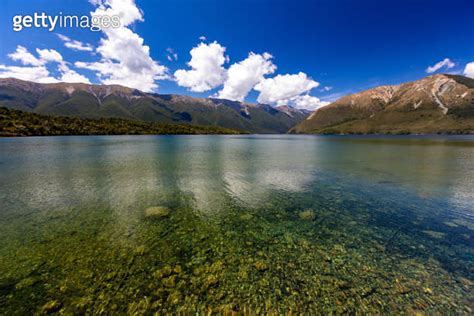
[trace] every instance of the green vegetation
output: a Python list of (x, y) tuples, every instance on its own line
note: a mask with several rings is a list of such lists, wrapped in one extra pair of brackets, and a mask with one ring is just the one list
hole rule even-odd
[(124, 135), (159, 134), (240, 134), (245, 132), (236, 130), (211, 126), (201, 126), (182, 124), (150, 123), (116, 118), (86, 119), (66, 117), (54, 117), (35, 114), (1, 107), (0, 110), (0, 136), (43, 136), (66, 135)]

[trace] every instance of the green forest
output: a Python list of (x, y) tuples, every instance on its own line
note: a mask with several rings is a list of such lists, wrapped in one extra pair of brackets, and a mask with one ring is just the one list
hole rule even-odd
[(66, 135), (116, 135), (173, 134), (241, 134), (245, 132), (237, 130), (211, 126), (202, 126), (183, 124), (149, 123), (145, 122), (114, 118), (88, 119), (68, 117), (54, 117), (0, 107), (0, 136), (43, 136)]

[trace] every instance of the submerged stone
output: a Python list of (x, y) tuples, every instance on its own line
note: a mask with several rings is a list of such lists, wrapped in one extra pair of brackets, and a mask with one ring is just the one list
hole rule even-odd
[(162, 280), (163, 285), (166, 287), (172, 288), (176, 286), (177, 277), (176, 275), (172, 275)]
[(170, 213), (170, 209), (168, 207), (162, 206), (152, 206), (154, 207), (150, 207), (145, 210), (145, 217), (148, 218), (156, 218), (156, 219), (168, 217)]
[(164, 278), (170, 276), (174, 274), (181, 274), (183, 271), (180, 265), (173, 267), (167, 265), (162, 268), (154, 272), (153, 275), (157, 278)]
[(177, 291), (174, 291), (169, 295), (168, 300), (171, 304), (176, 305), (181, 301), (181, 293)]
[(26, 278), (17, 283), (15, 287), (17, 290), (29, 287), (33, 285), (36, 282), (34, 278), (29, 277), (27, 278)]
[(445, 234), (446, 233), (435, 231), (429, 230), (425, 230), (422, 232), (428, 235), (433, 238), (440, 239), (444, 238)]
[(250, 220), (253, 218), (252, 214), (248, 213), (244, 213), (240, 215), (240, 219), (245, 221)]
[(258, 261), (254, 263), (254, 267), (259, 271), (263, 271), (268, 270), (269, 267), (268, 266), (265, 262), (261, 261)]
[(142, 255), (145, 253), (146, 249), (144, 245), (140, 245), (142, 246), (138, 246), (135, 250), (135, 252), (136, 254), (141, 256)]
[(207, 287), (211, 287), (217, 285), (219, 282), (218, 277), (212, 274), (208, 276), (207, 277), (205, 281), (205, 286)]
[(299, 218), (303, 220), (312, 221), (316, 218), (316, 216), (315, 212), (311, 209), (306, 209), (298, 214)]
[(433, 290), (431, 288), (425, 287), (424, 289), (424, 293), (427, 294), (433, 294)]
[(54, 300), (47, 302), (41, 309), (41, 313), (44, 314), (48, 314), (57, 311), (61, 308), (61, 304), (60, 302), (56, 300)]

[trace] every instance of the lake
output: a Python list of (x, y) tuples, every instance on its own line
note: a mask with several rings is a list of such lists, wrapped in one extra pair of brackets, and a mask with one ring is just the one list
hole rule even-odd
[(63, 313), (149, 314), (153, 312), (285, 313), (289, 311), (307, 313), (402, 313), (431, 312), (472, 314), (474, 271), (474, 136), (349, 136), (245, 135), (241, 136), (101, 136), (0, 138), (0, 314)]

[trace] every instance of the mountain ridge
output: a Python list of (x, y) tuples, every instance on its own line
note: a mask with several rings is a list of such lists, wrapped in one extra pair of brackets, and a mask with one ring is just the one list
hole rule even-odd
[(440, 133), (474, 133), (474, 80), (464, 76), (441, 74), (436, 74), (418, 80), (395, 85), (380, 86), (343, 97), (328, 105), (320, 108), (313, 112), (303, 121), (291, 129), (290, 133), (345, 134), (385, 134), (389, 133), (404, 134), (415, 133), (419, 134)]
[(119, 118), (137, 120), (148, 122), (172, 123), (180, 123), (236, 129), (254, 133), (284, 133), (308, 116), (308, 112), (295, 109), (290, 110), (282, 110), (263, 104), (256, 104), (213, 98), (197, 98), (184, 95), (147, 93), (139, 90), (118, 85), (95, 85), (80, 83), (36, 83), (13, 78), (2, 78), (0, 82), (0, 106), (44, 115), (77, 117), (82, 118)]

